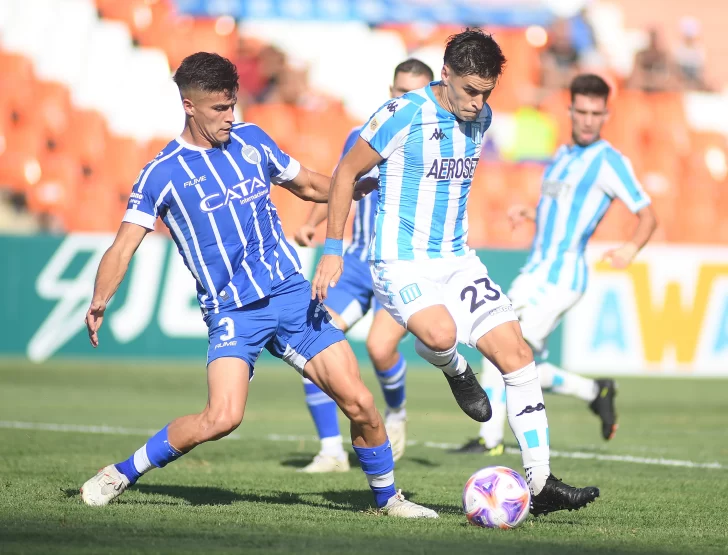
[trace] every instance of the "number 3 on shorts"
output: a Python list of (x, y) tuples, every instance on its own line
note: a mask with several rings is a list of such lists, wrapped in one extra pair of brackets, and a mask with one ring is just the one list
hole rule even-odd
[[(494, 288), (488, 276), (474, 280), (473, 285), (469, 285), (462, 289), (460, 295), (461, 301), (467, 301), (469, 297), (470, 306), (469, 308), (471, 315), (488, 301), (495, 301), (501, 298), (500, 290)], [(484, 289), (481, 299), (479, 298), (482, 289)]]

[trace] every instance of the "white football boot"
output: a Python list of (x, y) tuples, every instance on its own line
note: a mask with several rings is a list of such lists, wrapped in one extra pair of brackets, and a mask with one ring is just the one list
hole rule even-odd
[(346, 472), (350, 470), (348, 455), (345, 453), (340, 457), (336, 457), (320, 453), (314, 457), (313, 461), (306, 466), (297, 470), (297, 472), (308, 473), (321, 473)]
[(115, 465), (112, 464), (102, 469), (93, 477), (84, 483), (81, 489), (81, 496), (84, 503), (91, 506), (104, 506), (124, 492), (129, 485), (129, 481), (127, 477), (116, 469)]
[(386, 506), (380, 509), (381, 512), (389, 516), (404, 518), (439, 518), (439, 515), (433, 510), (406, 500), (402, 494), (400, 489), (396, 495), (389, 499)]
[(406, 446), (406, 414), (403, 409), (399, 411), (393, 411), (387, 410), (385, 418), (385, 428), (390, 442), (394, 461), (398, 461), (404, 454)]

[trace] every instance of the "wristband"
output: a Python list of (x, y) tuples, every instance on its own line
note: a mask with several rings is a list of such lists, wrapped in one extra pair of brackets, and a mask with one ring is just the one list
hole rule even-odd
[(323, 255), (330, 255), (343, 256), (343, 240), (339, 239), (326, 238), (324, 245)]

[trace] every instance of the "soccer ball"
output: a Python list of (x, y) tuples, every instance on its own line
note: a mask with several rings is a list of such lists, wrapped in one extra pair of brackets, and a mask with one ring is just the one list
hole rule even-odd
[(530, 509), (531, 494), (525, 481), (519, 473), (509, 468), (501, 466), (494, 466), (480, 469), (468, 479), (463, 492), (463, 508), (469, 523), (480, 527), (509, 529), (514, 528), (523, 522), (528, 516)]

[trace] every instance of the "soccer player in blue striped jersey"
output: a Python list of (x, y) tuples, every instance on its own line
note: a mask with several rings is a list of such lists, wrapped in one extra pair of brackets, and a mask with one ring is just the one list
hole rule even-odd
[[(396, 462), (404, 453), (406, 445), (406, 416), (405, 401), (406, 361), (398, 351), (398, 345), (406, 332), (375, 299), (367, 255), (375, 218), (378, 195), (376, 190), (356, 202), (353, 223), (352, 241), (344, 254), (345, 272), (335, 288), (331, 290), (325, 304), (337, 326), (345, 333), (372, 308), (374, 315), (366, 345), (386, 402), (385, 427), (392, 446), (393, 457)], [(300, 471), (311, 473), (348, 471), (349, 465), (338, 423), (336, 403), (309, 380), (304, 380), (306, 400), (321, 442), (321, 449), (312, 462)], [(431, 68), (419, 60), (409, 58), (395, 68), (389, 97), (396, 98), (427, 85), (434, 77)], [(301, 246), (311, 246), (316, 226), (326, 219), (326, 204), (315, 204), (306, 223), (296, 232), (295, 239)], [(344, 145), (342, 157), (349, 151), (359, 137), (362, 127), (357, 127), (351, 132)], [(374, 167), (364, 179), (378, 179), (378, 168)]]
[(341, 237), (357, 179), (377, 164), (380, 169), (380, 188), (376, 223), (369, 256), (375, 294), (388, 311), (416, 337), (415, 348), (426, 361), (441, 368), (461, 409), (478, 422), (486, 422), (492, 415), (487, 396), (457, 348), (458, 341), (473, 347), (494, 363), (505, 377), (508, 420), (518, 440), (532, 498), (531, 512), (536, 515), (564, 509), (579, 509), (599, 496), (598, 488), (573, 488), (554, 477), (550, 472), (548, 423), (540, 384), (531, 349), (524, 339), (511, 303), (487, 274), (487, 269), (467, 243), (467, 201), (482, 142), (493, 115), (487, 103), (506, 62), (497, 42), (476, 28), (452, 36), (446, 45), (441, 80), (383, 105), (371, 118), (356, 143), (336, 168), (330, 193), (326, 244), (313, 281), (313, 294), (325, 301), (329, 287), (338, 281), (343, 268)]
[[(536, 221), (536, 230), (530, 256), (508, 293), (519, 318), (524, 337), (534, 351), (543, 355), (548, 337), (557, 326), (564, 314), (579, 301), (587, 285), (586, 245), (612, 202), (618, 198), (635, 214), (638, 222), (630, 241), (605, 255), (615, 268), (625, 268), (648, 241), (656, 227), (656, 219), (650, 205), (650, 199), (636, 179), (629, 160), (601, 138), (600, 133), (609, 116), (607, 105), (610, 88), (598, 75), (584, 74), (576, 77), (571, 84), (571, 104), (572, 144), (561, 146), (544, 172), (541, 198), (537, 207), (518, 205), (508, 211), (514, 227), (527, 220)], [(617, 417), (614, 405), (615, 385), (611, 379), (590, 379), (565, 371), (546, 361), (537, 365), (542, 388), (553, 393), (574, 396), (583, 400), (600, 419), (602, 435), (605, 440), (613, 439), (617, 429)], [(504, 385), (500, 373), (485, 359), (480, 381), (492, 400), (493, 416), (488, 422), (481, 424), (480, 437), (467, 443), (457, 451), (462, 453), (483, 452), (493, 454), (502, 453), (506, 407), (503, 401)]]
[(372, 396), (359, 377), (356, 359), (342, 332), (334, 326), (324, 306), (311, 300), (309, 283), (302, 277), (299, 259), (285, 238), (276, 210), (270, 199), (271, 184), (277, 184), (305, 200), (326, 202), (331, 179), (306, 169), (285, 153), (256, 125), (233, 122), (238, 80), (234, 64), (217, 54), (201, 52), (185, 58), (173, 77), (179, 88), (186, 117), (184, 131), (141, 171), (130, 197), (128, 209), (115, 240), (100, 262), (87, 322), (91, 344), (98, 347), (98, 334), (106, 307), (123, 278), (132, 256), (159, 216), (168, 227), (184, 261), (195, 280), (202, 314), (209, 331), (207, 405), (202, 412), (173, 420), (126, 460), (107, 466), (82, 486), (82, 500), (92, 506), (106, 505), (149, 470), (167, 465), (202, 443), (226, 436), (241, 423), (255, 363), (264, 348), (296, 369), (334, 398), (351, 422), (351, 439), (378, 506), (386, 514), (408, 518), (437, 517), (435, 512), (404, 499), (394, 488), (393, 461), (390, 444)]

